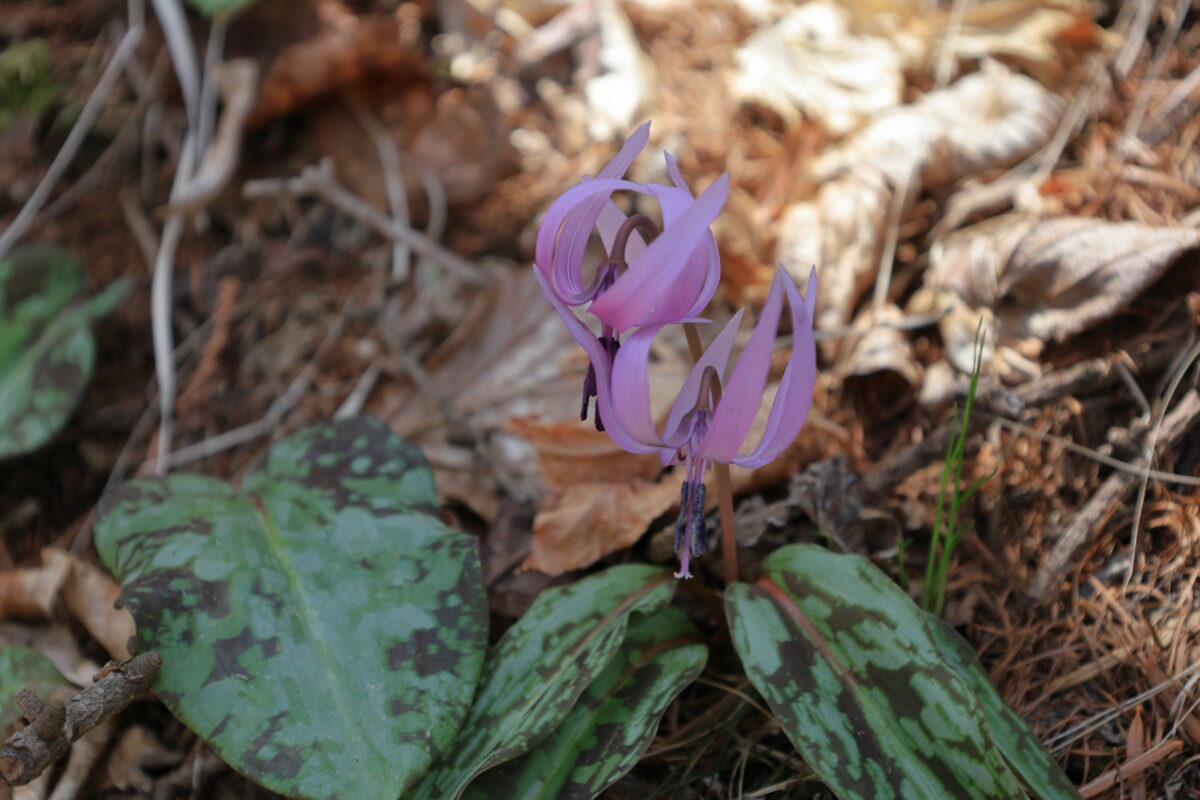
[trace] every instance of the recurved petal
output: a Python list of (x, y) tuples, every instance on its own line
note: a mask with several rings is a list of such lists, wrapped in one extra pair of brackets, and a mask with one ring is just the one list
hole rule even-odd
[(576, 305), (584, 301), (586, 287), (582, 275), (583, 260), (592, 229), (613, 192), (623, 190), (646, 192), (643, 185), (624, 180), (598, 178), (580, 183), (560, 195), (547, 211), (539, 230), (535, 245), (535, 267), (546, 279), (559, 298), (569, 305)]
[[(611, 384), (613, 413), (621, 428), (640, 443), (658, 449), (665, 445), (655, 426), (651, 408), (648, 371), (649, 351), (654, 338), (663, 326), (649, 326), (638, 330), (622, 343), (613, 361), (612, 378)], [(604, 421), (607, 428), (608, 422), (607, 417)]]
[(720, 377), (726, 373), (727, 363), (745, 310), (740, 308), (709, 345), (688, 375), (668, 415), (664, 428), (664, 439), (672, 448), (677, 448), (683, 444), (682, 436), (678, 429), (684, 415), (696, 405), (702, 376), (706, 368), (712, 366)]
[(673, 183), (677, 187), (691, 194), (690, 190), (683, 178), (678, 167), (676, 160), (670, 153), (664, 152), (667, 172)]
[(639, 453), (654, 452), (657, 448), (642, 445), (624, 429), (613, 410), (611, 389), (612, 373), (608, 355), (598, 338), (551, 290), (541, 273), (535, 270), (535, 276), (548, 301), (559, 315), (571, 334), (587, 353), (595, 371), (597, 382), (597, 407), (604, 422), (606, 431), (615, 444), (628, 452)]
[(786, 290), (792, 319), (793, 343), (791, 354), (769, 413), (762, 439), (751, 453), (733, 458), (733, 463), (750, 468), (756, 468), (769, 463), (794, 441), (805, 421), (810, 408), (816, 379), (816, 349), (813, 331), (813, 313), (818, 287), (816, 269), (812, 269), (803, 300), (790, 277), (786, 277), (781, 266), (777, 276)]
[(698, 448), (699, 456), (728, 464), (735, 458), (756, 416), (766, 384), (772, 350), (782, 308), (784, 290), (782, 272), (777, 274), (750, 340), (741, 354), (731, 374), (725, 377), (721, 399), (714, 414), (708, 435)]
[(593, 303), (589, 310), (592, 314), (619, 331), (645, 325), (674, 322), (686, 316), (694, 315), (693, 307), (700, 289), (704, 284), (706, 275), (688, 276), (696, 283), (691, 286), (681, 285), (693, 253), (709, 233), (708, 229), (726, 200), (728, 189), (728, 176), (722, 176), (710, 186), (681, 216), (650, 244), (638, 259), (630, 264), (630, 269), (616, 281), (612, 287)]

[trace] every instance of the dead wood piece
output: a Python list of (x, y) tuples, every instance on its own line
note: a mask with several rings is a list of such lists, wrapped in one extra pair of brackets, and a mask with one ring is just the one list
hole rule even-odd
[[(1060, 534), (1049, 556), (1039, 569), (1028, 592), (1028, 597), (1034, 602), (1041, 602), (1062, 579), (1079, 550), (1085, 545), (1092, 533), (1114, 504), (1121, 502), (1141, 478), (1134, 472), (1120, 471), (1111, 474)], [(1162, 451), (1171, 449), (1200, 419), (1200, 396), (1194, 390), (1188, 392), (1173, 410), (1163, 418), (1157, 448)]]
[(12, 786), (27, 784), (67, 752), (73, 742), (124, 708), (148, 690), (163, 662), (158, 652), (147, 652), (120, 664), (108, 666), (99, 673), (95, 683), (79, 692), (65, 702), (45, 703), (31, 691), (23, 690), (18, 693), (18, 704), (30, 724), (11, 736), (0, 751), (0, 775)]

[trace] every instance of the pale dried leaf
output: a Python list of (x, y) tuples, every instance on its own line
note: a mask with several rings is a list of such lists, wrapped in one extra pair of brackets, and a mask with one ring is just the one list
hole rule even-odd
[(1042, 219), (1012, 214), (949, 235), (934, 246), (925, 285), (955, 291), (969, 307), (995, 310), (999, 342), (1005, 344), (1031, 338), (1041, 341), (1061, 341), (1106, 319), (1127, 304), (1186, 253), (1200, 247), (1200, 231), (1076, 217)]
[(632, 128), (640, 113), (651, 102), (657, 80), (654, 65), (642, 50), (629, 19), (615, 0), (598, 0), (596, 7), (596, 20), (600, 43), (596, 58), (601, 72), (585, 81), (582, 88), (588, 104), (588, 130), (593, 140), (601, 141), (624, 135)]
[(33, 626), (15, 623), (0, 623), (0, 646), (18, 645), (32, 648), (47, 657), (61, 674), (77, 686), (89, 686), (100, 665), (84, 657), (70, 629), (65, 625), (57, 623), (47, 626), (39, 625)]
[(962, 14), (961, 28), (944, 30), (941, 38), (956, 58), (978, 59), (994, 56), (1010, 57), (1037, 65), (1059, 64), (1063, 59), (1064, 48), (1068, 45), (1111, 47), (1119, 42), (1119, 37), (1103, 30), (1092, 21), (1090, 12), (1084, 0), (993, 0), (992, 2), (967, 5)]
[(885, 304), (878, 307), (869, 307), (859, 314), (853, 327), (866, 332), (852, 340), (848, 356), (840, 362), (838, 372), (846, 383), (848, 391), (860, 395), (871, 407), (873, 419), (893, 416), (909, 406), (921, 381), (921, 373), (907, 336), (896, 327), (906, 319), (904, 313), (895, 305)]
[(47, 548), (42, 551), (45, 564), (63, 564), (69, 571), (69, 577), (62, 586), (61, 596), (67, 608), (108, 652), (114, 660), (123, 661), (130, 657), (128, 642), (136, 633), (134, 621), (127, 609), (114, 607), (120, 595), (120, 586), (107, 573), (58, 548)]
[(733, 80), (734, 94), (742, 101), (757, 101), (774, 109), (786, 119), (795, 119), (802, 114), (814, 119), (834, 134), (845, 134), (866, 119), (901, 102), (904, 85), (903, 72), (924, 57), (925, 43), (919, 39), (871, 35), (855, 29), (853, 13), (843, 5), (820, 0), (797, 6), (776, 23), (753, 34), (737, 52), (737, 72)]
[(984, 169), (1009, 166), (1040, 148), (1053, 134), (1062, 112), (1062, 102), (1035, 82), (992, 62), (946, 89), (932, 92), (915, 104), (879, 114), (857, 135), (820, 158), (813, 169), (822, 183), (814, 199), (795, 205), (785, 212), (775, 256), (797, 280), (803, 280), (815, 263), (823, 276), (816, 318), (819, 329), (845, 325), (864, 289), (873, 284), (896, 192), (901, 194), (899, 221), (903, 221), (911, 201), (923, 190), (945, 185)]
[(14, 570), (0, 574), (0, 619), (49, 619), (60, 590), (69, 573), (69, 565), (58, 563), (47, 563), (40, 567)]

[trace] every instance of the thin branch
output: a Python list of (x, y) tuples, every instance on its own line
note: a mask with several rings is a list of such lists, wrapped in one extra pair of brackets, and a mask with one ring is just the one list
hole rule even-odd
[(198, 64), (185, 13), (178, 0), (152, 0), (155, 11), (167, 42), (168, 48), (183, 97), (190, 130), (195, 131), (198, 123), (201, 79)]
[(10, 737), (0, 750), (0, 776), (12, 786), (29, 783), (65, 754), (73, 742), (126, 707), (149, 689), (162, 664), (161, 655), (152, 651), (134, 657), (123, 663), (106, 667), (97, 675), (96, 682), (72, 696), (65, 703), (58, 701), (46, 703), (30, 690), (24, 689), (16, 694), (16, 703), (30, 724)]
[(244, 197), (255, 198), (283, 194), (302, 196), (318, 196), (339, 210), (353, 217), (386, 237), (407, 243), (417, 253), (438, 263), (464, 283), (475, 286), (487, 285), (490, 281), (474, 264), (443, 247), (426, 235), (391, 219), (343, 188), (334, 178), (331, 165), (327, 162), (306, 168), (296, 178), (270, 179), (247, 182), (244, 187)]
[[(388, 202), (394, 223), (407, 227), (411, 226), (405, 186), (403, 180), (400, 151), (393, 137), (373, 113), (360, 96), (351, 94), (345, 98), (345, 102), (375, 147), (383, 174)], [(410, 269), (411, 247), (402, 241), (393, 240), (392, 251), (391, 278), (393, 282), (401, 282), (407, 278)]]
[(9, 226), (0, 236), (0, 258), (6, 255), (17, 242), (22, 238), (67, 168), (73, 160), (101, 109), (115, 85), (128, 60), (132, 57), (144, 34), (142, 26), (134, 26), (127, 31), (105, 69), (61, 148), (42, 179), (17, 216)]
[[(174, 258), (184, 230), (185, 213), (173, 210), (165, 223), (158, 251), (155, 258), (151, 294), (151, 318), (156, 370), (159, 389), (160, 417), (158, 443), (157, 475), (165, 475), (167, 467), (166, 455), (170, 452), (173, 434), (173, 419), (176, 390), (175, 366), (172, 354), (174, 347), (171, 323)], [(191, 176), (195, 153), (193, 138), (190, 133), (185, 140), (172, 190), (172, 196), (178, 195)]]

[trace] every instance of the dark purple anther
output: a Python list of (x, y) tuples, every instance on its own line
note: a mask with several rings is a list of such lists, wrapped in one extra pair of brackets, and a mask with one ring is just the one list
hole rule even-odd
[(679, 553), (684, 549), (686, 526), (687, 520), (686, 513), (689, 506), (688, 502), (689, 492), (689, 483), (685, 481), (681, 486), (680, 512), (675, 523), (674, 540), (674, 552)]
[(700, 557), (707, 549), (707, 534), (705, 524), (706, 487), (704, 483), (698, 483), (693, 494), (687, 522), (688, 538), (692, 557)]

